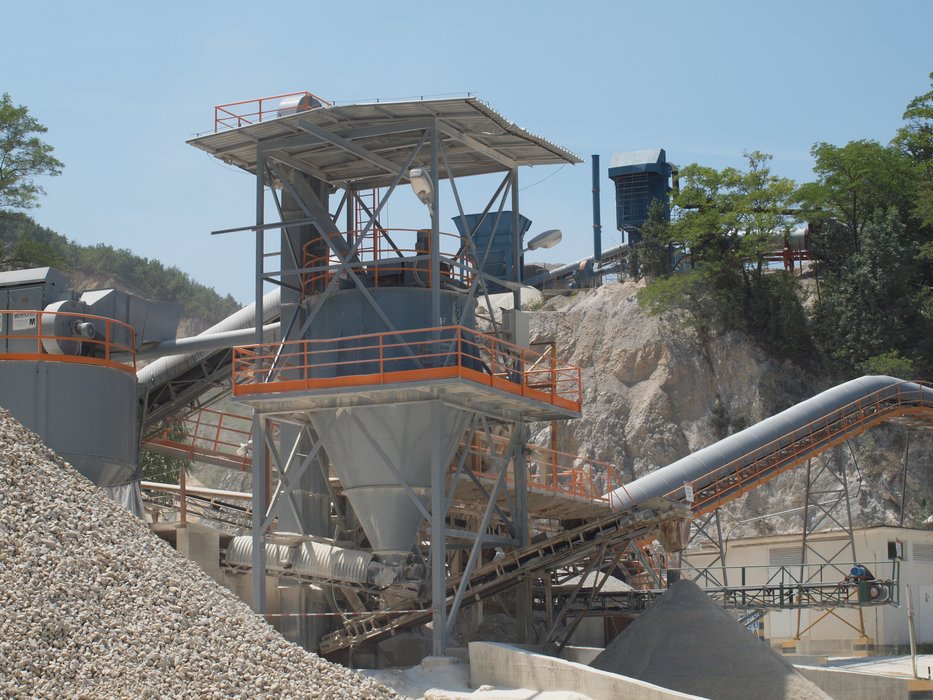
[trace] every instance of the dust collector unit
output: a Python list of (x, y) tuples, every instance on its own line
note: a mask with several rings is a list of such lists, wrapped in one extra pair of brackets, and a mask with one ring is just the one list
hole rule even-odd
[(647, 220), (652, 201), (660, 201), (667, 210), (669, 206), (669, 194), (671, 190), (671, 180), (675, 173), (671, 164), (667, 163), (664, 149), (648, 149), (617, 154), (613, 156), (608, 174), (615, 184), (617, 229), (628, 234), (629, 244), (637, 243), (641, 238), (641, 228)]
[[(175, 332), (180, 311), (177, 305), (154, 304), (113, 289), (80, 294), (72, 291), (63, 276), (51, 267), (0, 273), (0, 405), (91, 481), (100, 486), (117, 489), (135, 480), (138, 442), (136, 424), (137, 381), (133, 356), (145, 334), (156, 341), (156, 335)], [(169, 314), (167, 319), (156, 319), (162, 312)]]

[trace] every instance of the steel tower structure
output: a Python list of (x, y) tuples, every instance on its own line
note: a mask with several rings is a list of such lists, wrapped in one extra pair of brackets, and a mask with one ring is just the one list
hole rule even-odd
[[(322, 538), (345, 541), (355, 531), (356, 549), (369, 550), (364, 587), (345, 593), (351, 607), (385, 607), (409, 597), (431, 600), (434, 655), (446, 653), (449, 626), (463, 601), (469, 575), (492, 548), (528, 545), (526, 421), (576, 418), (580, 414), (580, 371), (515, 343), (517, 320), (501, 324), (488, 296), (488, 287), (512, 289), (515, 313), (520, 311), (522, 236), (527, 225), (519, 214), (519, 167), (581, 162), (573, 154), (517, 127), (475, 98), (332, 106), (310, 95), (300, 99), (284, 96), (216, 108), (216, 132), (192, 139), (189, 143), (255, 176), (256, 223), (241, 230), (255, 233), (256, 344), (235, 349), (233, 396), (254, 408), (253, 447), (252, 607), (264, 612), (269, 527), (317, 539), (317, 558), (323, 557)], [(473, 477), (483, 501), (471, 529), (449, 517), (457, 481), (469, 479), (478, 465), (499, 475), (491, 492)], [(409, 182), (429, 212), (430, 227), (388, 230), (380, 222), (388, 201), (405, 190)], [(498, 231), (511, 218), (510, 264), (500, 278), (487, 272), (491, 240), (480, 250), (473, 236), (482, 227)], [(467, 214), (458, 184), (462, 178), (490, 174), (502, 175), (480, 214)], [(327, 609), (298, 591), (294, 607), (302, 629), (293, 636), (314, 647), (328, 628), (309, 613)], [(281, 341), (263, 343), (263, 295), (268, 283), (281, 288)], [(460, 588), (448, 607), (446, 588), (449, 550), (468, 549)], [(445, 235), (440, 222), (442, 183), (456, 205), (459, 234)], [(267, 251), (267, 232), (279, 231), (279, 252)], [(346, 549), (327, 549), (330, 572)], [(476, 306), (486, 313), (487, 333), (477, 330)], [(276, 216), (266, 214), (267, 190), (272, 192)], [(279, 478), (274, 494), (269, 493), (273, 469)], [(426, 560), (418, 543), (430, 542)]]

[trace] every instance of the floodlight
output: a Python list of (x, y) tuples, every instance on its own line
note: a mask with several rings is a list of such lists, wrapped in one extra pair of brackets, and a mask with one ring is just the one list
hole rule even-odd
[(412, 168), (409, 172), (409, 178), (412, 189), (420, 201), (430, 208), (433, 204), (434, 192), (430, 174), (425, 168)]
[(535, 250), (545, 248), (551, 248), (561, 242), (562, 238), (562, 232), (558, 229), (551, 229), (535, 236), (529, 241), (525, 250)]

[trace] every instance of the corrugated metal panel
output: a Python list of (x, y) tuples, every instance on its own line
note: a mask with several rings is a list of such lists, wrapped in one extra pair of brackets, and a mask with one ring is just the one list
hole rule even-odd
[[(355, 583), (368, 583), (370, 578), (383, 585), (388, 585), (396, 574), (391, 570), (374, 562), (372, 553), (352, 550), (320, 542), (304, 542), (297, 546), (266, 543), (266, 570), (278, 574), (290, 574), (329, 581), (341, 581)], [(239, 536), (232, 539), (227, 547), (225, 561), (228, 566), (247, 568), (252, 568), (252, 536)]]
[(368, 570), (374, 556), (369, 553), (347, 549), (316, 542), (305, 542), (297, 549), (292, 568), (296, 574), (327, 580), (333, 580), (366, 583)]

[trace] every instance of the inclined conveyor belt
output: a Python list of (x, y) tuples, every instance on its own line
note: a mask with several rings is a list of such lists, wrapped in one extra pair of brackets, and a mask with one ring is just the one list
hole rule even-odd
[[(613, 514), (570, 530), (559, 533), (543, 541), (510, 551), (473, 571), (465, 588), (461, 608), (515, 587), (532, 572), (557, 569), (595, 556), (609, 548), (620, 548), (632, 541), (638, 541), (653, 535), (668, 523), (685, 518), (684, 508), (665, 499), (657, 499), (638, 508)], [(341, 629), (326, 636), (320, 641), (320, 653), (327, 654), (371, 640), (391, 635), (404, 628), (429, 622), (434, 612), (429, 608), (414, 609), (396, 608), (373, 612), (372, 614), (345, 622)], [(462, 581), (458, 576), (447, 580), (445, 605), (450, 609), (456, 599)]]
[(779, 474), (883, 421), (911, 416), (933, 421), (933, 387), (886, 376), (865, 376), (834, 387), (720, 441), (636, 480), (608, 494), (612, 510), (624, 511), (657, 496), (665, 496), (681, 501), (685, 500), (685, 484), (691, 485), (694, 493), (693, 508), (695, 513), (708, 512)]

